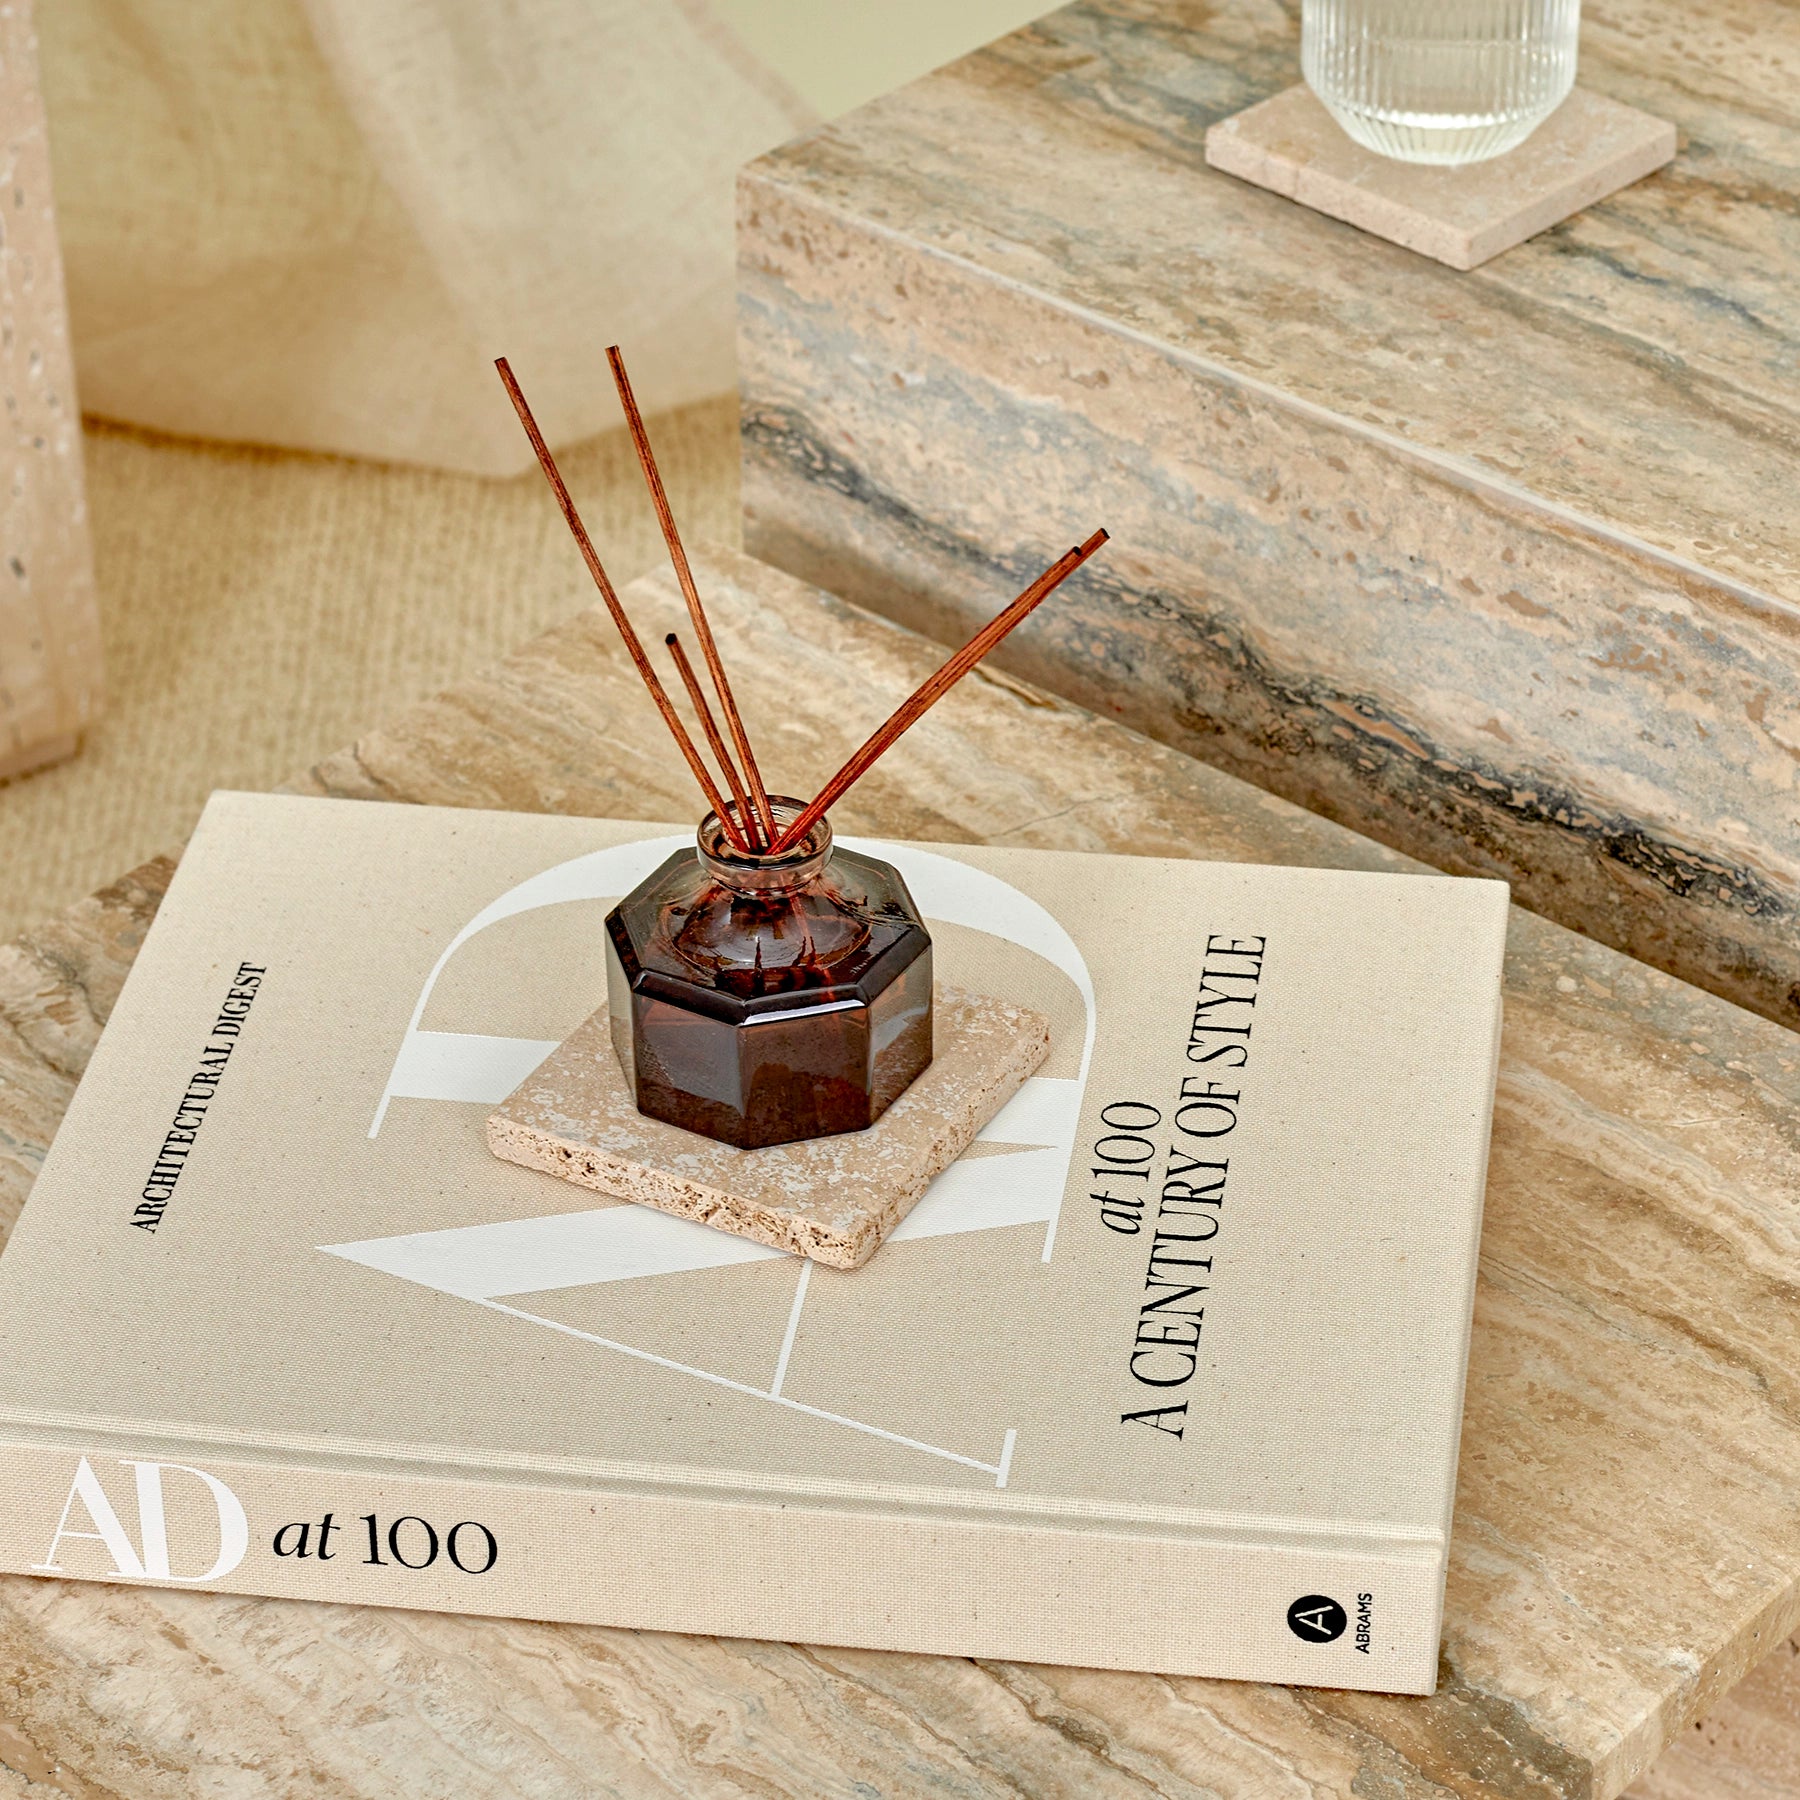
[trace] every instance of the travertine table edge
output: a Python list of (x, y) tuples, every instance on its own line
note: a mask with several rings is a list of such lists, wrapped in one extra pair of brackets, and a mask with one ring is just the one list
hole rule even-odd
[[(190, 1771), (205, 1764), (161, 1713), (110, 1687), (105, 1645), (166, 1685), (197, 1653), (232, 1676), (233, 1719), (214, 1720), (237, 1756), (258, 1733), (270, 1695), (294, 1701), (276, 1670), (311, 1640), (402, 1634), (459, 1667), (480, 1662), (493, 1699), (527, 1678), (508, 1649), (557, 1666), (600, 1643), (647, 1713), (667, 1724), (681, 1711), (661, 1672), (698, 1658), (721, 1696), (754, 1690), (776, 1711), (758, 1724), (765, 1760), (830, 1751), (836, 1769), (866, 1753), (891, 1774), (921, 1755), (977, 1784), (1007, 1765), (1032, 1793), (1141, 1791), (1140, 1773), (1156, 1772), (1171, 1793), (1202, 1772), (1217, 1791), (1258, 1794), (1276, 1766), (1328, 1793), (1383, 1780), (1392, 1794), (1611, 1794), (1795, 1623), (1796, 1565), (1769, 1552), (1760, 1470), (1784, 1440), (1738, 1447), (1746, 1421), (1726, 1350), (1778, 1386), (1789, 1372), (1725, 1319), (1707, 1321), (1727, 1370), (1693, 1403), (1740, 1408), (1722, 1448), (1686, 1419), (1687, 1457), (1721, 1450), (1750, 1568), (1671, 1566), (1672, 1607), (1716, 1606), (1716, 1639), (1698, 1656), (1661, 1614), (1642, 1629), (1668, 1649), (1645, 1658), (1641, 1641), (1588, 1649), (1614, 1667), (1576, 1703), (1569, 1667), (1530, 1667), (1578, 1617), (1557, 1583), (1574, 1576), (1587, 1606), (1620, 1603), (1590, 1568), (1559, 1567), (1566, 1546), (1539, 1544), (1537, 1571), (1483, 1512), (1493, 1458), (1514, 1446), (1492, 1432), (1496, 1380), (1516, 1407), (1525, 1392), (1496, 1355), (1537, 1357), (1538, 1403), (1579, 1409), (1589, 1398), (1564, 1389), (1539, 1266), (1567, 1238), (1598, 1260), (1628, 1244), (1634, 1209), (1687, 1231), (1688, 1281), (1717, 1279), (1719, 1235), (1771, 1280), (1768, 1201), (1758, 1163), (1800, 1083), (1791, 1036), (1546, 923), (1518, 915), (1501, 1141), (1529, 1159), (1532, 1135), (1580, 1121), (1611, 1180), (1573, 1146), (1531, 1164), (1558, 1208), (1551, 1240), (1518, 1223), (1519, 1195), (1498, 1184), (1484, 1274), (1443, 1687), (1427, 1702), (760, 1646), (740, 1648), (408, 1616), (369, 1615), (155, 1592), (7, 1582), (0, 1634), (22, 1676), (4, 1739), (42, 1758), (85, 1745), (90, 1781), (132, 1755)], [(906, 755), (849, 810), (897, 834), (1087, 844), (1124, 841), (1150, 851), (1404, 867), (1403, 859), (1001, 676), (984, 677), (945, 705)], [(585, 614), (312, 771), (293, 786), (321, 794), (667, 817), (690, 812), (604, 618)], [(0, 953), (0, 1206), (11, 1217), (147, 924), (170, 864), (140, 871)], [(779, 755), (822, 774), (842, 747), (844, 702), (876, 714), (931, 660), (927, 645), (737, 559), (704, 564), (727, 654), (746, 668), (785, 672), (790, 692), (823, 694), (788, 720)], [(1633, 1369), (1671, 1360), (1686, 1382), (1692, 1352), (1662, 1334), (1654, 1307), (1627, 1314), (1598, 1262), (1583, 1302), (1610, 1332), (1638, 1330), (1611, 1401), (1640, 1404)], [(1643, 1468), (1588, 1469), (1582, 1492), (1558, 1492), (1557, 1450), (1534, 1424), (1534, 1467), (1500, 1474), (1571, 1509), (1604, 1507), (1607, 1481), (1642, 1484)], [(883, 1696), (878, 1746), (814, 1722), (817, 1684)], [(333, 1767), (353, 1750), (324, 1731), (329, 1696), (311, 1696), (316, 1735), (280, 1753)], [(1650, 1054), (1598, 1069), (1631, 1022), (1656, 1034)], [(1594, 1192), (1625, 1212), (1620, 1245), (1591, 1233)], [(1716, 1529), (1671, 1488), (1662, 1528)], [(1581, 1435), (1622, 1459), (1631, 1442), (1597, 1415)], [(663, 581), (633, 591), (642, 619), (676, 605)], [(1523, 1606), (1469, 1633), (1498, 1585)], [(1522, 1662), (1496, 1686), (1482, 1667), (1506, 1655)], [(1739, 1308), (1757, 1326), (1766, 1301), (1749, 1292)], [(413, 1755), (440, 1753), (431, 1735), (409, 1740)], [(1030, 758), (997, 754), (1026, 737)], [(579, 1732), (579, 1708), (554, 1729)], [(1590, 1562), (1621, 1551), (1602, 1540)]]

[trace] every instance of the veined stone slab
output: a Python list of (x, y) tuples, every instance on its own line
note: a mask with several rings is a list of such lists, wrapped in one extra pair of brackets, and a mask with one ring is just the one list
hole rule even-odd
[[(19, 1578), (0, 1579), (0, 1632), (9, 1670), (0, 1765), (76, 1792), (188, 1796), (255, 1768), (271, 1793), (316, 1788), (321, 1767), (342, 1796), (392, 1796), (400, 1768), (410, 1791), (487, 1799), (501, 1760), (517, 1794), (568, 1793), (571, 1768), (600, 1790), (821, 1796), (954, 1794), (978, 1800), (1144, 1800), (1147, 1795), (1351, 1800), (1610, 1800), (1669, 1743), (1691, 1745), (1654, 1800), (1779, 1794), (1780, 1758), (1732, 1759), (1793, 1689), (1787, 1637), (1800, 1617), (1795, 1471), (1800, 1464), (1800, 1357), (1794, 1323), (1800, 1184), (1800, 1046), (1791, 1033), (1516, 908), (1508, 937), (1506, 1013), (1437, 1694), (1410, 1698), (410, 1614)], [(1392, 870), (1400, 856), (1191, 759), (984, 667), (943, 700), (836, 810), (845, 829), (899, 836)], [(597, 607), (321, 763), (294, 785), (308, 793), (666, 820), (695, 801), (609, 621)], [(738, 556), (696, 555), (696, 575), (771, 777), (808, 792), (941, 661), (943, 650)], [(0, 1229), (11, 1223), (169, 879), (167, 861), (147, 866), (15, 944), (0, 948)], [(660, 575), (625, 596), (647, 636), (686, 618), (675, 583)], [(1742, 1671), (1776, 1657), (1743, 1708), (1723, 1698)]]
[(1618, 0), (1584, 21), (1581, 78), (1592, 90), (1676, 123), (1688, 146), (1672, 164), (1468, 273), (1455, 272), (1205, 166), (1206, 129), (1291, 85), (1298, 71), (1298, 11), (1233, 0), (1200, 8), (1085, 0), (749, 166), (739, 192), (746, 542), (758, 555), (943, 638), (961, 639), (1065, 546), (1104, 524), (1114, 541), (1006, 644), (1002, 664), (1442, 868), (1506, 877), (1524, 904), (1791, 1025), (1800, 1026), (1800, 25), (1800, 9), (1771, 0)]
[(486, 1136), (494, 1154), (587, 1188), (669, 1212), (836, 1268), (855, 1269), (867, 1261), (924, 1194), (930, 1182), (960, 1156), (1042, 1062), (1050, 1049), (1049, 1023), (1041, 1014), (1002, 1000), (945, 988), (934, 997), (934, 1060), (867, 1130), (754, 1149), (720, 1143), (640, 1114), (614, 1048), (606, 1008), (589, 1017), (489, 1118)]
[(1673, 160), (1677, 145), (1673, 125), (1585, 88), (1576, 88), (1525, 143), (1498, 158), (1459, 168), (1420, 166), (1381, 156), (1350, 139), (1304, 82), (1209, 127), (1203, 143), (1207, 164), (1465, 272)]

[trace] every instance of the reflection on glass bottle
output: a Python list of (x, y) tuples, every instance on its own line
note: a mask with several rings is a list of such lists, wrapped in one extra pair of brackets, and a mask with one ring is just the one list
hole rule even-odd
[[(873, 1123), (932, 1060), (932, 958), (930, 937), (897, 871), (877, 860), (834, 848), (829, 824), (822, 820), (802, 843), (782, 857), (742, 856), (732, 849), (715, 814), (701, 824), (696, 850), (675, 854), (617, 906), (606, 919), (612, 1039), (641, 1113), (740, 1147), (759, 1147), (862, 1129)], [(803, 803), (773, 799), (778, 826), (797, 818)]]

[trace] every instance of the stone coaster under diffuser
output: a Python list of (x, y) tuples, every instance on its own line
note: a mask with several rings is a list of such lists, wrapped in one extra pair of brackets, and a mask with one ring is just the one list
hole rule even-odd
[(1049, 1021), (1034, 1011), (986, 996), (940, 988), (934, 1003), (934, 1061), (867, 1130), (750, 1150), (736, 1148), (640, 1115), (616, 1057), (605, 1007), (594, 1014), (490, 1116), (486, 1134), (493, 1154), (591, 1189), (673, 1213), (842, 1269), (865, 1263), (939, 1173), (958, 1157), (1044, 1060), (1049, 1048)]
[(1466, 272), (1664, 165), (1676, 154), (1674, 125), (1580, 86), (1521, 146), (1488, 161), (1459, 167), (1416, 165), (1384, 157), (1353, 142), (1303, 83), (1209, 127), (1204, 152), (1208, 165)]

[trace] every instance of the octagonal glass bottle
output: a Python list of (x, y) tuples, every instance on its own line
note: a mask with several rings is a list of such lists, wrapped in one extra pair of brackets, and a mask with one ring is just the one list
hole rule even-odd
[[(696, 850), (676, 853), (619, 904), (606, 918), (612, 1041), (641, 1113), (727, 1143), (750, 1149), (867, 1128), (932, 1060), (932, 942), (900, 875), (888, 863), (834, 847), (827, 821), (784, 857), (741, 855), (732, 849), (716, 814), (699, 828)], [(779, 827), (799, 816), (801, 801), (772, 799)]]

